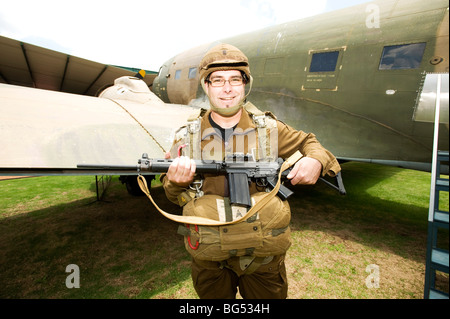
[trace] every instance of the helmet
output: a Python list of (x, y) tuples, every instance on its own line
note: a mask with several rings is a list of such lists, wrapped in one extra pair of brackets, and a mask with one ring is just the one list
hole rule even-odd
[(199, 65), (199, 72), (201, 80), (207, 78), (208, 75), (216, 71), (237, 70), (243, 71), (246, 75), (248, 80), (250, 77), (250, 71), (248, 59), (239, 49), (231, 45), (227, 44), (220, 44), (210, 49), (205, 55), (201, 61)]

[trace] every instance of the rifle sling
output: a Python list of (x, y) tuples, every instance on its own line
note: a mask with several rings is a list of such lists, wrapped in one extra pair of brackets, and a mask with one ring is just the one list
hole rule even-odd
[(277, 183), (270, 193), (268, 193), (260, 200), (242, 217), (233, 221), (228, 222), (224, 222), (201, 217), (195, 216), (182, 216), (168, 213), (158, 207), (158, 206), (153, 199), (148, 188), (145, 178), (141, 175), (138, 176), (138, 183), (141, 189), (161, 214), (167, 218), (175, 222), (194, 225), (211, 226), (219, 226), (230, 225), (238, 223), (249, 218), (257, 212), (273, 198), (277, 194), (281, 184), (281, 176), (284, 171), (293, 165), (303, 156), (298, 150), (281, 165)]

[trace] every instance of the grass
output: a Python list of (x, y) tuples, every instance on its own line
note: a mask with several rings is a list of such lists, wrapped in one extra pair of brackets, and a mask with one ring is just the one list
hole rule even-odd
[[(197, 298), (190, 277), (190, 257), (184, 249), (183, 238), (177, 234), (177, 225), (161, 216), (145, 197), (131, 197), (115, 176), (102, 202), (96, 202), (94, 177), (43, 177), (0, 181), (0, 287), (0, 298), (113, 298), (164, 299)], [(371, 299), (423, 299), (430, 174), (426, 173), (370, 164), (348, 163), (343, 165), (343, 176), (348, 195), (341, 196), (321, 183), (313, 187), (297, 186), (292, 188), (296, 194), (289, 200), (292, 210), (292, 245), (286, 257), (289, 285), (288, 298)], [(68, 274), (65, 270), (70, 263), (80, 267), (80, 288), (68, 289), (64, 283)], [(153, 185), (152, 192), (159, 205), (167, 211), (179, 212), (179, 208), (168, 202), (160, 185)], [(366, 282), (375, 264), (379, 270), (379, 288), (367, 288)], [(448, 275), (441, 275), (438, 279), (441, 286), (448, 290)], [(448, 192), (441, 202), (448, 209)], [(448, 250), (448, 231), (445, 244)]]
[[(384, 166), (350, 163), (344, 165), (343, 177), (347, 188), (348, 195), (344, 197), (334, 196), (331, 191), (317, 186), (312, 188), (303, 187), (304, 195), (291, 200), (291, 207), (295, 207), (292, 221), (294, 246), (290, 250), (288, 267), (301, 286), (290, 296), (298, 298), (389, 298), (403, 299), (423, 297), (430, 175), (426, 173)], [(365, 281), (370, 274), (366, 270), (369, 265), (379, 266), (380, 287), (368, 289)], [(448, 274), (442, 280), (441, 289), (448, 291)], [(441, 199), (441, 203), (448, 211), (448, 192)], [(448, 249), (448, 230), (446, 236), (446, 249)]]
[(0, 200), (0, 214), (1, 218), (17, 215), (23, 212), (31, 212), (46, 207), (55, 206), (85, 199), (91, 201), (95, 200), (95, 184), (92, 183), (94, 177), (90, 176), (45, 176), (37, 178), (14, 179), (1, 181), (0, 185), (2, 193)]

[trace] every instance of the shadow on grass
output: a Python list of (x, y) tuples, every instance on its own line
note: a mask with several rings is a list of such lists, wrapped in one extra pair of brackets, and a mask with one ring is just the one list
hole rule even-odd
[[(157, 213), (146, 197), (133, 197), (127, 194), (126, 188), (116, 181), (108, 190), (104, 202), (95, 202), (95, 197), (71, 203), (51, 207), (19, 216), (0, 219), (0, 249), (2, 253), (0, 259), (0, 298), (147, 298), (158, 297), (158, 293), (172, 289), (177, 292), (177, 287), (190, 278), (190, 259), (183, 245), (183, 238), (177, 234), (177, 225)], [(68, 264), (76, 264), (80, 270), (80, 288), (67, 289), (66, 284), (66, 277), (72, 273), (65, 273)], [(172, 211), (178, 208), (164, 200), (165, 194), (160, 186), (151, 190), (163, 209)], [(185, 298), (196, 296), (191, 294)]]

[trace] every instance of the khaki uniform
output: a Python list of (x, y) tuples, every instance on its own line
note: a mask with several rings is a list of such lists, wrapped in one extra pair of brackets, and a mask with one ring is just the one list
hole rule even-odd
[[(210, 110), (200, 118), (201, 156), (204, 160), (213, 159), (222, 161), (227, 154), (238, 152), (258, 154), (256, 156), (273, 156), (273, 154), (286, 159), (298, 150), (304, 155), (318, 160), (322, 165), (322, 176), (326, 175), (335, 176), (340, 170), (339, 164), (335, 157), (320, 144), (314, 134), (298, 131), (280, 121), (271, 121), (276, 124), (276, 129), (268, 127), (264, 137), (268, 144), (271, 140), (271, 154), (262, 154), (265, 152), (261, 146), (259, 136), (261, 132), (255, 124), (251, 114), (244, 108), (242, 115), (232, 134), (227, 141), (223, 141), (220, 134), (216, 132), (210, 123), (209, 118)], [(232, 257), (225, 261), (207, 261), (194, 259), (192, 265), (192, 275), (194, 286), (200, 298), (235, 298), (237, 285), (243, 298), (287, 298), (287, 285), (284, 254), (268, 258), (252, 274), (244, 274), (241, 257)], [(229, 196), (227, 180), (226, 176), (205, 175), (202, 188), (205, 195), (213, 194), (225, 197)], [(171, 183), (163, 175), (161, 179), (168, 199), (179, 205), (179, 195), (187, 190)], [(187, 142), (182, 139), (176, 139), (171, 154), (173, 158), (177, 156), (178, 146)], [(262, 190), (253, 182), (250, 186), (251, 195)]]
[(262, 265), (250, 275), (243, 275), (240, 269), (239, 257), (234, 257), (226, 261), (226, 266), (221, 263), (193, 259), (192, 266), (192, 277), (195, 289), (201, 299), (235, 299), (238, 286), (240, 295), (245, 299), (285, 299), (287, 296), (287, 279), (286, 270), (284, 262), (285, 255), (275, 256), (269, 263)]

